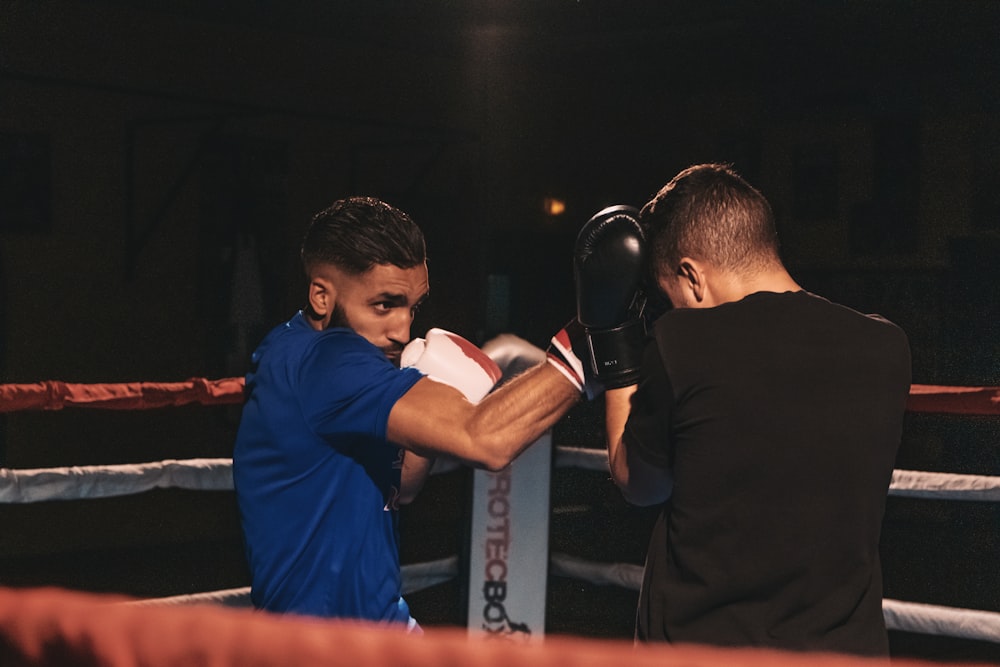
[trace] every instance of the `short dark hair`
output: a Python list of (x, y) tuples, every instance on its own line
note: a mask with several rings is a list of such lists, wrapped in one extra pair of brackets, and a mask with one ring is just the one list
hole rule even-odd
[(780, 262), (777, 236), (772, 208), (764, 196), (740, 176), (729, 164), (708, 163), (692, 166), (680, 172), (641, 209), (640, 218), (650, 249), (650, 259), (654, 276), (664, 270), (671, 270), (686, 256), (710, 262), (720, 267), (739, 272), (756, 272)]
[(422, 264), (426, 258), (424, 236), (419, 228), (406, 213), (378, 199), (371, 197), (352, 197), (339, 200), (313, 217), (302, 243), (301, 254), (304, 269), (308, 275), (319, 265), (332, 265), (350, 274), (356, 275), (367, 272), (376, 264), (389, 264), (404, 268), (410, 268)]

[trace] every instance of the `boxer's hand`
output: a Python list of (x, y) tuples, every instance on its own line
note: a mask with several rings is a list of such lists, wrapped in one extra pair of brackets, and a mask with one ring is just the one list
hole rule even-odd
[(581, 357), (585, 358), (589, 351), (586, 332), (578, 320), (574, 318), (552, 338), (546, 352), (547, 362), (553, 366), (572, 382), (576, 388), (584, 394), (588, 400), (592, 400), (603, 393), (604, 388), (594, 377), (594, 373)]
[(630, 206), (611, 206), (600, 211), (584, 224), (577, 237), (574, 256), (574, 268), (577, 303), (577, 318), (586, 332), (587, 354), (583, 359), (598, 382), (609, 389), (637, 384), (646, 328), (642, 316), (644, 299), (640, 286), (643, 277), (645, 254), (644, 236), (638, 221), (639, 212)]
[(425, 338), (415, 338), (403, 349), (400, 359), (400, 367), (414, 367), (432, 379), (449, 385), (461, 391), (470, 402), (477, 403), (492, 390), (502, 376), (501, 370), (495, 362), (477, 347), (459, 335), (437, 328), (431, 328), (426, 334)]

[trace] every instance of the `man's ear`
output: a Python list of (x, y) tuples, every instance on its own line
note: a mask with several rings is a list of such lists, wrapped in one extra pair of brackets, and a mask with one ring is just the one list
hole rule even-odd
[(321, 320), (328, 318), (333, 311), (336, 301), (336, 291), (333, 285), (329, 280), (316, 276), (310, 279), (308, 294), (308, 298), (310, 309), (310, 314), (314, 319)]
[(699, 261), (688, 257), (683, 257), (680, 262), (678, 272), (681, 277), (682, 288), (686, 289), (692, 296), (695, 302), (700, 303), (705, 299), (707, 286), (705, 268)]

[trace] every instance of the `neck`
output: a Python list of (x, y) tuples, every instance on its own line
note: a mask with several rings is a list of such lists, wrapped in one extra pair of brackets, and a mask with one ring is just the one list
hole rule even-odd
[(803, 290), (787, 272), (785, 268), (781, 267), (750, 275), (738, 275), (730, 273), (718, 274), (713, 282), (713, 297), (716, 304), (739, 301), (751, 294), (759, 292), (771, 292), (778, 293), (798, 291)]
[(302, 310), (308, 324), (317, 331), (322, 331), (329, 325), (330, 317), (323, 317), (317, 314), (311, 305), (307, 304)]

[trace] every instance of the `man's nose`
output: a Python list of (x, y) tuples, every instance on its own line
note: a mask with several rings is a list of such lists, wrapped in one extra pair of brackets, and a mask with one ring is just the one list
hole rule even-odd
[(404, 345), (410, 341), (411, 333), (411, 327), (413, 319), (412, 315), (404, 309), (399, 309), (403, 312), (393, 318), (388, 336), (393, 342), (399, 343)]

